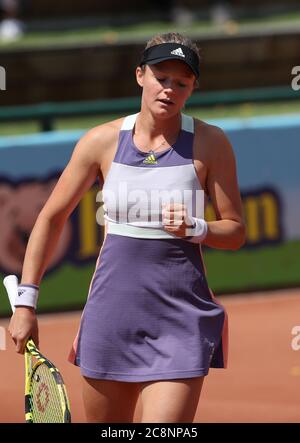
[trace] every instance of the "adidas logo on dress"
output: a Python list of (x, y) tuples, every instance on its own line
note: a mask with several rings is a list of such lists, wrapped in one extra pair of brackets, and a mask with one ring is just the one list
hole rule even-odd
[(181, 47), (178, 47), (178, 48), (172, 51), (171, 52), (172, 55), (176, 55), (178, 56), (185, 57), (185, 54), (183, 52)]
[(144, 160), (143, 163), (146, 164), (156, 164), (158, 163), (154, 155), (152, 154), (148, 155)]

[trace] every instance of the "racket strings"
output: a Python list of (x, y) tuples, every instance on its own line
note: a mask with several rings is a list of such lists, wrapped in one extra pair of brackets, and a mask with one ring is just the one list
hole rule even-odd
[(32, 417), (34, 423), (61, 423), (63, 416), (63, 410), (59, 387), (55, 380), (54, 374), (47, 365), (41, 364), (33, 371), (31, 378), (31, 388), (30, 386)]

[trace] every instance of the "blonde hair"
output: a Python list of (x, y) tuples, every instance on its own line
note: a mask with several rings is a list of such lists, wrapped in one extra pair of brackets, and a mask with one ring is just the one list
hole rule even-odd
[[(201, 61), (200, 50), (197, 45), (196, 43), (195, 43), (189, 38), (179, 33), (173, 32), (168, 33), (158, 34), (157, 34), (150, 39), (147, 43), (144, 49), (145, 50), (153, 46), (164, 43), (177, 43), (183, 45), (187, 47), (195, 52), (198, 58), (198, 60), (199, 66)], [(195, 83), (195, 87), (196, 89), (199, 85), (198, 80), (196, 80)], [(145, 69), (145, 66), (142, 66), (142, 69)]]

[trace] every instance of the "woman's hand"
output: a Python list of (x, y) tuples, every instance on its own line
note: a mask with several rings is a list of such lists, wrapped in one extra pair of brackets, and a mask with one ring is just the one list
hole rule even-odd
[(30, 336), (37, 347), (39, 346), (38, 331), (38, 325), (36, 316), (35, 309), (30, 307), (23, 307), (19, 306), (21, 307), (17, 307), (10, 321), (9, 325), (8, 330), (16, 346), (16, 352), (22, 354), (24, 353), (27, 340)]
[(182, 204), (176, 203), (169, 204), (162, 204), (162, 220), (163, 228), (167, 231), (179, 237), (185, 237), (188, 235), (186, 230), (192, 227), (192, 221), (189, 217), (187, 211), (186, 206)]

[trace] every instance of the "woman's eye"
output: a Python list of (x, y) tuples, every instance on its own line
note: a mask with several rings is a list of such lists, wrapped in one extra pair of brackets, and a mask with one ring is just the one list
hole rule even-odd
[(178, 86), (182, 88), (186, 87), (186, 84), (181, 83), (177, 83), (180, 85)]

